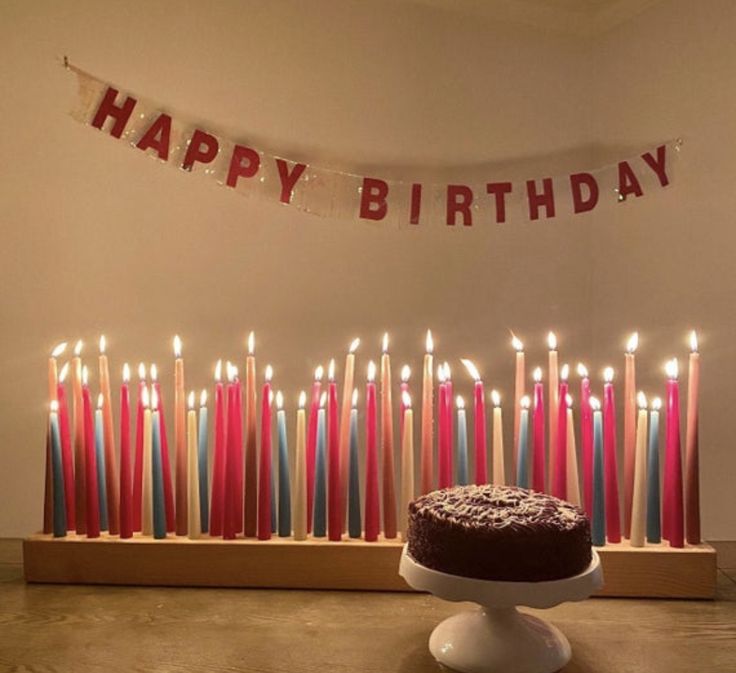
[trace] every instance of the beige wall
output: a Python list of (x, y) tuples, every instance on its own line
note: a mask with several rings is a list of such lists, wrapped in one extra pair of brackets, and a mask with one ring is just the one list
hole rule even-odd
[[(643, 330), (642, 366), (653, 374), (694, 323), (704, 329), (703, 441), (705, 530), (711, 537), (736, 537), (732, 495), (717, 479), (736, 466), (719, 413), (736, 401), (720, 383), (732, 359), (727, 298), (736, 281), (725, 260), (730, 205), (727, 117), (734, 50), (724, 26), (735, 24), (729, 2), (714, 2), (711, 16), (688, 9), (688, 3), (664, 3), (641, 18), (642, 26), (624, 26), (593, 44), (413, 5), (321, 1), (309, 3), (186, 3), (6, 2), (0, 10), (0, 42), (3, 52), (0, 145), (3, 149), (0, 370), (0, 481), (6, 505), (0, 512), (0, 535), (21, 535), (39, 527), (41, 513), (46, 353), (57, 340), (108, 336), (113, 363), (156, 361), (166, 377), (171, 371), (170, 339), (175, 331), (183, 335), (191, 385), (207, 385), (215, 357), (241, 358), (246, 331), (257, 330), (261, 362), (270, 361), (289, 401), (308, 383), (313, 366), (343, 352), (353, 335), (364, 337), (359, 368), (376, 355), (384, 328), (392, 332), (395, 362), (419, 365), (424, 329), (434, 328), (440, 358), (474, 357), (491, 385), (511, 394), (510, 327), (528, 340), (530, 363), (542, 362), (544, 333), (551, 327), (559, 331), (565, 360), (585, 359), (595, 370), (612, 361), (631, 327)], [(80, 66), (104, 77), (279, 150), (344, 167), (489, 162), (494, 170), (522, 171), (527, 165), (561, 171), (682, 133), (688, 140), (678, 185), (608, 216), (513, 227), (480, 227), (460, 232), (438, 227), (407, 231), (313, 218), (277, 205), (247, 200), (144, 158), (71, 121), (65, 114), (74, 93), (74, 83), (53, 60), (65, 52)], [(469, 391), (466, 379), (455, 364), (458, 389)], [(636, 53), (637, 68), (624, 61)]]

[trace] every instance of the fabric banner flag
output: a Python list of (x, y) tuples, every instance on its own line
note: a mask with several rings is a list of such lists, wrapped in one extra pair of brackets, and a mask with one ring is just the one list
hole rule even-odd
[(412, 227), (441, 224), (459, 229), (494, 224), (542, 221), (584, 213), (636, 199), (671, 184), (674, 163), (683, 143), (680, 139), (661, 143), (605, 166), (557, 175), (532, 175), (522, 180), (487, 174), (477, 168), (457, 169), (457, 179), (388, 179), (377, 168), (369, 175), (340, 171), (275, 154), (217, 133), (215, 129), (93, 76), (67, 63), (66, 68), (77, 75), (78, 93), (72, 117), (165, 164), (212, 179), (224, 187), (253, 198), (270, 199), (322, 217), (359, 220), (378, 224)]

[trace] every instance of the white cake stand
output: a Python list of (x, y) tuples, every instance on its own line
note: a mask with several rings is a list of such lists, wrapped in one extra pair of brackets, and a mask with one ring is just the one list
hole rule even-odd
[(450, 601), (468, 601), (480, 604), (480, 608), (460, 613), (445, 620), (436, 627), (430, 636), (429, 647), (432, 654), (440, 663), (463, 673), (555, 673), (571, 659), (570, 643), (558, 628), (537, 617), (519, 612), (516, 607), (549, 608), (566, 601), (580, 601), (588, 597), (604, 583), (599, 557), (594, 549), (591, 565), (579, 575), (566, 579), (533, 583), (478, 580), (435, 571), (416, 562), (408, 553), (405, 544), (401, 559), (399, 573), (412, 588), (429, 592), (438, 597)]

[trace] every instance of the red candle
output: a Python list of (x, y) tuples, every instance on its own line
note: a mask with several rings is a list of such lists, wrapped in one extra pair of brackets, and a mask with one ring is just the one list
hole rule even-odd
[(254, 537), (257, 532), (257, 518), (258, 492), (257, 488), (258, 476), (258, 458), (257, 437), (256, 432), (257, 422), (256, 367), (256, 361), (254, 353), (254, 333), (250, 332), (247, 343), (248, 353), (246, 360), (246, 412), (245, 419), (246, 435), (245, 458), (245, 478), (243, 528), (246, 537)]
[(236, 433), (233, 443), (234, 456), (233, 463), (235, 471), (235, 488), (233, 494), (234, 501), (233, 506), (235, 510), (235, 527), (236, 533), (240, 533), (244, 532), (244, 444), (243, 440), (244, 422), (243, 387), (239, 378), (236, 378), (234, 391), (235, 393), (235, 410), (236, 418), (235, 429)]
[(569, 367), (565, 363), (560, 371), (560, 378), (558, 400), (559, 398), (557, 425), (557, 435), (555, 445), (556, 456), (555, 465), (555, 471), (552, 477), (552, 495), (563, 500), (567, 500), (567, 405), (566, 401), (568, 393), (568, 383)]
[(518, 474), (518, 469), (516, 464), (519, 441), (519, 431), (522, 405), (521, 407), (521, 401), (525, 394), (525, 357), (523, 344), (519, 338), (512, 334), (512, 345), (516, 352), (515, 363), (515, 386), (514, 409), (513, 452), (512, 450), (512, 475)]
[(475, 463), (475, 484), (487, 484), (486, 433), (485, 400), (484, 387), (479, 372), (473, 363), (469, 360), (463, 359), (462, 362), (475, 381), (474, 388), (474, 419)]
[(227, 441), (225, 455), (225, 485), (223, 499), (223, 539), (235, 539), (237, 531), (236, 504), (235, 490), (236, 486), (235, 453), (234, 445), (238, 434), (237, 424), (238, 420), (237, 409), (237, 397), (235, 388), (237, 384), (237, 368), (228, 363), (228, 383), (226, 391), (227, 417), (228, 428), (227, 433)]
[(132, 519), (134, 531), (141, 531), (142, 525), (142, 486), (143, 464), (143, 423), (144, 407), (143, 403), (144, 391), (146, 388), (146, 372), (144, 363), (140, 363), (138, 368), (139, 382), (136, 415), (135, 457), (133, 478), (132, 497)]
[(591, 391), (587, 368), (579, 362), (577, 369), (581, 377), (580, 424), (582, 451), (583, 494), (585, 511), (590, 517), (592, 514), (593, 488), (593, 427), (592, 410), (590, 404)]
[(447, 473), (447, 453), (448, 449), (447, 436), (447, 418), (446, 414), (447, 398), (447, 385), (444, 364), (440, 364), (437, 369), (438, 387), (438, 400), (437, 407), (438, 429), (438, 486), (440, 489), (447, 488), (451, 485), (451, 481), (450, 477)]
[(86, 509), (87, 524), (86, 529), (88, 538), (98, 538), (100, 533), (99, 497), (98, 490), (96, 457), (95, 446), (95, 435), (90, 393), (87, 383), (87, 368), (84, 366), (82, 375), (83, 381), (82, 390), (85, 457)]
[(308, 423), (306, 454), (307, 503), (307, 532), (311, 534), (313, 519), (315, 469), (317, 434), (317, 426), (318, 414), (320, 406), (321, 386), (321, 380), (323, 376), (323, 366), (318, 366), (315, 371), (313, 384), (311, 390), (311, 399)]
[(328, 371), (328, 391), (327, 410), (328, 432), (328, 538), (332, 541), (340, 541), (342, 534), (342, 512), (340, 480), (339, 424), (338, 417), (338, 405), (337, 388), (335, 378), (335, 362), (331, 359)]
[(120, 417), (120, 486), (119, 490), (120, 500), (119, 514), (120, 518), (120, 538), (132, 538), (133, 526), (132, 511), (130, 437), (130, 409), (129, 388), (130, 370), (127, 362), (123, 368), (123, 378), (120, 401), (121, 406)]
[(545, 492), (545, 466), (546, 462), (545, 447), (545, 417), (544, 394), (541, 368), (534, 369), (533, 377), (535, 382), (534, 391), (533, 426), (534, 430), (533, 439), (532, 490), (539, 492)]
[(174, 532), (176, 529), (176, 520), (169, 450), (167, 436), (164, 409), (164, 402), (160, 384), (157, 378), (157, 367), (153, 363), (150, 370), (153, 388), (156, 393), (158, 401), (161, 447), (162, 468), (165, 508), (167, 527), (167, 532)]
[(213, 469), (209, 532), (211, 536), (220, 536), (223, 532), (226, 456), (226, 441), (227, 429), (225, 391), (221, 378), (222, 370), (222, 361), (218, 360), (215, 370), (215, 441), (213, 461)]
[(271, 538), (271, 479), (272, 457), (271, 416), (272, 393), (271, 388), (272, 368), (269, 364), (265, 370), (265, 381), (262, 389), (261, 408), (261, 436), (259, 470), (258, 510), (258, 527), (257, 531), (258, 539), (265, 540)]
[(380, 516), (379, 507), (378, 462), (376, 439), (377, 427), (375, 374), (376, 370), (375, 363), (371, 361), (368, 366), (368, 378), (366, 386), (366, 489), (365, 512), (365, 540), (371, 542), (377, 540), (379, 531), (379, 522)]
[(614, 373), (613, 368), (607, 367), (604, 371), (604, 406), (603, 413), (604, 435), (604, 468), (605, 482), (604, 486), (605, 498), (606, 528), (607, 541), (613, 543), (621, 542), (617, 456), (616, 415), (613, 381)]
[(699, 466), (698, 406), (699, 390), (699, 376), (700, 366), (696, 331), (692, 331), (690, 339), (691, 352), (689, 358), (688, 383), (688, 393), (686, 429), (685, 499), (686, 515), (686, 536), (688, 544), (700, 544), (701, 540), (700, 521)]
[(684, 544), (683, 505), (683, 489), (681, 455), (678, 368), (677, 359), (668, 361), (666, 370), (668, 378), (667, 385), (667, 410), (665, 447), (664, 490), (663, 537), (669, 541), (671, 547), (682, 548)]
[(405, 412), (407, 407), (405, 401), (407, 399), (405, 393), (410, 395), (409, 385), (409, 381), (411, 373), (411, 369), (408, 365), (404, 365), (401, 370), (400, 397), (400, 415), (399, 419), (400, 427), (399, 437), (403, 440), (404, 420)]
[(64, 382), (69, 369), (69, 364), (67, 363), (62, 367), (59, 377), (57, 387), (57, 397), (59, 404), (59, 419), (65, 492), (65, 499), (67, 518), (67, 530), (75, 530), (75, 505), (73, 456), (71, 442), (68, 407)]

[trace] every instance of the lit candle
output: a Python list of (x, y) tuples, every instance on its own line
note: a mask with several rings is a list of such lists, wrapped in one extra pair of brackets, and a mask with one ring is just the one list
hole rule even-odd
[(131, 453), (130, 438), (130, 398), (129, 391), (130, 369), (126, 362), (123, 367), (120, 401), (120, 505), (119, 513), (120, 519), (120, 537), (124, 539), (132, 537), (133, 529), (132, 494)]
[(328, 453), (328, 538), (332, 541), (340, 541), (343, 529), (340, 476), (340, 461), (337, 387), (335, 377), (335, 362), (331, 359), (328, 369), (327, 429)]
[(383, 524), (384, 536), (388, 539), (393, 539), (397, 537), (397, 522), (394, 455), (393, 415), (390, 356), (388, 350), (388, 333), (385, 332), (382, 343), (381, 370), (381, 439), (383, 466)]
[(327, 533), (327, 521), (326, 514), (327, 508), (326, 485), (326, 406), (327, 393), (323, 392), (320, 396), (317, 419), (316, 453), (315, 458), (313, 513), (314, 517), (313, 528), (314, 537), (325, 537)]
[(664, 488), (664, 518), (663, 535), (669, 542), (671, 547), (680, 548), (684, 546), (683, 515), (683, 495), (680, 430), (678, 366), (677, 359), (672, 359), (667, 363), (666, 370), (668, 379), (667, 384), (667, 412), (665, 445)]
[(624, 496), (623, 519), (623, 536), (631, 539), (631, 528), (633, 501), (635, 464), (636, 460), (637, 426), (637, 408), (635, 351), (638, 345), (638, 333), (634, 332), (628, 340), (625, 355), (624, 404)]
[(505, 476), (504, 451), (503, 438), (503, 427), (502, 410), (500, 404), (500, 394), (495, 389), (491, 393), (491, 397), (493, 405), (493, 443), (492, 447), (493, 461), (493, 484), (498, 485), (505, 485), (506, 481)]
[(483, 484), (487, 483), (487, 463), (486, 454), (487, 450), (486, 429), (485, 404), (485, 397), (483, 385), (479, 372), (473, 363), (469, 360), (463, 358), (462, 362), (474, 380), (474, 441), (475, 463), (475, 484)]
[(257, 415), (256, 368), (256, 361), (254, 351), (255, 341), (254, 332), (250, 331), (247, 342), (246, 375), (246, 392), (245, 429), (246, 436), (245, 453), (245, 480), (243, 526), (245, 537), (254, 537), (257, 532), (258, 478)]
[(138, 369), (139, 382), (136, 415), (135, 459), (133, 477), (132, 514), (134, 531), (141, 531), (142, 523), (142, 488), (143, 466), (143, 420), (144, 414), (143, 393), (146, 388), (146, 371), (144, 363), (140, 363)]
[(346, 511), (348, 507), (348, 488), (350, 464), (349, 460), (350, 444), (350, 431), (351, 399), (354, 383), (355, 352), (360, 344), (360, 339), (356, 338), (350, 344), (345, 361), (344, 378), (342, 396), (342, 403), (340, 409), (339, 443), (340, 463), (340, 491), (341, 513), (340, 518), (341, 532), (344, 526)]
[(69, 362), (63, 365), (58, 377), (57, 394), (59, 405), (58, 416), (61, 440), (62, 462), (64, 478), (66, 517), (67, 530), (75, 530), (75, 505), (74, 478), (74, 459), (71, 442), (69, 416), (65, 385), (65, 381), (69, 371)]
[(647, 433), (648, 417), (646, 396), (642, 392), (638, 392), (637, 399), (639, 408), (637, 420), (635, 443), (634, 482), (632, 494), (632, 508), (630, 542), (632, 547), (644, 547), (646, 527), (646, 500), (647, 478), (646, 474), (647, 458)]
[(569, 502), (577, 506), (581, 505), (576, 444), (574, 422), (572, 405), (573, 403), (572, 397), (568, 394), (565, 399), (566, 413), (567, 443), (566, 442), (567, 488), (567, 495), (565, 499)]
[(649, 426), (648, 449), (647, 478), (647, 503), (646, 507), (647, 519), (647, 540), (651, 543), (661, 543), (661, 518), (660, 495), (659, 423), (660, 411), (662, 402), (660, 398), (654, 398), (651, 405)]
[(556, 471), (557, 453), (555, 449), (558, 438), (558, 428), (560, 399), (559, 394), (559, 380), (558, 363), (557, 340), (556, 336), (553, 332), (549, 332), (547, 340), (549, 349), (548, 358), (548, 383), (549, 425), (548, 431), (549, 463), (549, 481), (553, 482)]
[(306, 456), (306, 417), (305, 413), (306, 393), (301, 391), (299, 397), (299, 404), (297, 412), (295, 464), (294, 497), (293, 517), (294, 539), (299, 541), (307, 539), (307, 503)]
[(449, 445), (447, 439), (448, 432), (447, 423), (447, 419), (445, 411), (447, 404), (447, 393), (446, 376), (444, 364), (440, 364), (437, 369), (438, 389), (438, 403), (437, 407), (438, 429), (438, 488), (443, 489), (451, 486), (451, 476), (449, 472), (449, 463), (448, 459)]
[(176, 518), (174, 498), (174, 492), (171, 474), (171, 469), (169, 449), (165, 418), (164, 405), (164, 400), (158, 378), (157, 365), (153, 364), (150, 367), (150, 374), (152, 385), (152, 391), (156, 392), (158, 403), (159, 422), (161, 441), (161, 454), (164, 497), (166, 517), (166, 528), (167, 532), (175, 532), (176, 528)]
[(404, 403), (404, 393), (410, 394), (409, 381), (411, 374), (411, 368), (407, 365), (403, 365), (401, 372), (400, 395), (400, 401), (399, 434), (400, 438), (403, 438), (403, 429), (405, 408)]
[(519, 437), (517, 451), (517, 485), (522, 488), (529, 489), (529, 473), (530, 469), (529, 460), (529, 444), (528, 440), (529, 420), (529, 414), (530, 398), (526, 394), (521, 400), (521, 410), (519, 432)]
[(82, 391), (82, 375), (81, 354), (83, 343), (80, 339), (75, 345), (74, 356), (71, 361), (72, 409), (73, 418), (75, 493), (75, 515), (76, 533), (85, 534), (87, 525), (86, 502), (86, 479), (84, 429), (83, 396)]
[(464, 399), (458, 395), (456, 400), (457, 412), (458, 442), (457, 475), (457, 481), (458, 485), (466, 485), (469, 483), (468, 472), (467, 426), (466, 413)]
[[(58, 393), (57, 388), (59, 379), (57, 365), (57, 360), (65, 351), (67, 347), (67, 342), (62, 342), (53, 348), (48, 363), (48, 390), (49, 402), (58, 401)], [(57, 410), (57, 423), (58, 421), (58, 408)]]
[(49, 423), (51, 443), (53, 492), (53, 524), (52, 529), (54, 537), (65, 537), (67, 530), (65, 496), (64, 479), (61, 446), (61, 441), (58, 417), (58, 400), (52, 399), (50, 405)]
[(589, 401), (591, 396), (590, 381), (587, 368), (580, 362), (576, 368), (581, 378), (580, 417), (580, 426), (582, 450), (583, 494), (584, 509), (587, 515), (592, 516), (593, 470), (593, 436), (592, 413)]
[(311, 532), (313, 520), (313, 507), (315, 492), (315, 470), (316, 450), (318, 430), (317, 423), (320, 404), (321, 388), (321, 382), (323, 375), (323, 366), (318, 366), (315, 371), (314, 378), (311, 390), (311, 397), (306, 442), (306, 468), (307, 490), (307, 533)]
[(544, 393), (542, 381), (542, 370), (538, 366), (533, 373), (534, 382), (533, 437), (531, 486), (534, 491), (541, 492), (545, 492), (545, 465), (546, 461), (545, 448), (545, 422)]
[(174, 401), (175, 421), (176, 478), (175, 488), (176, 508), (176, 534), (182, 536), (187, 535), (188, 526), (187, 519), (188, 510), (187, 497), (187, 453), (186, 430), (186, 402), (184, 374), (184, 365), (182, 355), (182, 342), (177, 334), (173, 342), (175, 361), (175, 397)]
[(153, 490), (152, 457), (152, 420), (148, 387), (144, 386), (142, 393), (143, 415), (143, 439), (142, 462), (142, 482), (141, 529), (144, 536), (151, 536), (153, 532)]
[[(97, 492), (98, 514), (98, 530), (109, 531), (108, 500), (106, 486), (104, 428), (103, 408), (104, 400), (101, 392), (98, 396), (97, 408), (94, 414), (94, 435), (91, 439), (95, 450), (95, 458)], [(89, 492), (87, 501), (88, 509), (88, 516), (94, 516), (90, 507)], [(89, 413), (90, 427), (92, 427), (92, 408), (90, 402)], [(88, 521), (88, 537), (90, 537), (91, 525), (91, 517)], [(83, 369), (83, 376), (86, 380), (86, 371)], [(85, 432), (85, 444), (89, 438)], [(85, 418), (88, 411), (85, 405)], [(87, 466), (90, 462), (88, 454), (87, 459)]]
[(259, 464), (258, 519), (257, 534), (259, 540), (271, 539), (271, 474), (272, 468), (271, 407), (272, 399), (271, 382), (273, 371), (271, 365), (266, 366), (264, 384), (262, 390), (261, 423), (261, 439)]
[(402, 536), (405, 540), (408, 527), (408, 514), (409, 504), (414, 498), (414, 453), (413, 430), (413, 412), (411, 406), (411, 399), (408, 392), (402, 392), (402, 401), (405, 411), (404, 428), (401, 440), (402, 444), (401, 463), (401, 505), (399, 515), (399, 525)]
[(688, 383), (688, 399), (686, 427), (685, 500), (686, 522), (686, 537), (688, 544), (701, 544), (700, 517), (698, 415), (699, 384), (700, 362), (696, 332), (692, 331), (690, 337), (691, 352), (689, 358)]
[[(99, 346), (100, 351), (99, 360), (100, 390), (103, 397), (103, 405), (102, 409), (104, 436), (104, 476), (106, 495), (106, 518), (110, 534), (119, 535), (119, 506), (118, 479), (116, 459), (111, 392), (108, 361), (106, 353), (106, 341), (104, 335), (100, 337)], [(104, 512), (101, 508), (101, 520)]]
[(288, 443), (286, 423), (286, 414), (283, 408), (283, 395), (280, 390), (276, 394), (279, 467), (278, 492), (278, 533), (280, 537), (288, 537), (292, 534), (291, 513), (291, 492)]
[(454, 396), (453, 384), (450, 365), (445, 360), (444, 365), (446, 394), (443, 412), (445, 416), (445, 440), (447, 447), (445, 454), (445, 470), (448, 476), (449, 486), (453, 486), (453, 466), (454, 444), (453, 417), (452, 409)]
[(195, 392), (191, 391), (188, 397), (187, 426), (187, 448), (188, 468), (187, 472), (188, 484), (188, 538), (193, 539), (201, 537), (200, 499), (199, 492), (200, 487), (197, 418), (195, 408)]
[[(82, 411), (84, 418), (85, 458), (86, 513), (87, 523), (86, 531), (87, 537), (96, 538), (100, 536), (100, 489), (104, 487), (104, 478), (102, 484), (98, 483), (99, 472), (96, 459), (97, 443), (97, 436), (94, 419), (90, 391), (85, 381), (83, 385), (83, 402)], [(86, 366), (82, 374), (84, 382), (86, 376)]]
[(226, 389), (227, 421), (228, 427), (226, 436), (227, 440), (225, 454), (225, 477), (223, 501), (223, 529), (222, 533), (224, 539), (235, 539), (237, 532), (237, 507), (238, 495), (236, 490), (237, 478), (237, 445), (242, 439), (242, 426), (238, 426), (241, 418), (238, 412), (238, 400), (236, 389), (239, 385), (237, 378), (237, 368), (227, 361), (227, 372), (228, 384)]
[(206, 405), (207, 399), (207, 390), (202, 390), (200, 396), (199, 420), (198, 425), (198, 463), (199, 487), (200, 531), (206, 534), (209, 530), (209, 510), (208, 487), (209, 480), (208, 467), (208, 410)]
[(434, 479), (433, 454), (433, 343), (431, 331), (428, 329), (426, 339), (426, 349), (423, 364), (422, 405), (421, 450), (420, 462), (421, 484), (421, 494), (425, 494), (433, 490)]
[(612, 367), (606, 367), (604, 371), (604, 402), (603, 417), (604, 425), (605, 501), (607, 542), (616, 543), (621, 541), (617, 456), (616, 414), (614, 389), (613, 385), (614, 371)]
[(158, 539), (165, 539), (167, 532), (165, 509), (165, 501), (163, 485), (162, 456), (161, 428), (160, 417), (160, 400), (154, 388), (152, 395), (152, 459), (151, 463), (152, 481), (152, 494), (153, 504), (152, 508), (153, 524), (153, 538)]
[[(519, 445), (519, 431), (521, 415), (521, 400), (525, 395), (525, 356), (523, 342), (514, 335), (512, 335), (512, 345), (516, 352), (515, 365), (515, 382), (514, 405), (514, 422), (513, 443), (514, 451)], [(512, 460), (512, 475), (517, 474), (517, 468), (516, 463), (517, 457), (514, 452)]]
[(594, 546), (604, 546), (606, 541), (606, 506), (604, 488), (604, 457), (603, 434), (603, 420), (598, 399), (591, 396), (589, 400), (593, 416), (593, 480), (591, 541)]
[(362, 534), (361, 509), (360, 502), (360, 489), (359, 472), (360, 470), (358, 452), (358, 412), (357, 408), (358, 392), (357, 387), (353, 392), (351, 400), (350, 429), (349, 474), (349, 492), (348, 525), (349, 536), (352, 538), (360, 538)]
[(380, 514), (379, 509), (378, 461), (376, 441), (376, 387), (375, 382), (376, 366), (372, 360), (368, 366), (366, 390), (366, 478), (365, 527), (365, 540), (371, 542), (378, 539)]
[(226, 470), (227, 432), (228, 424), (226, 416), (227, 411), (224, 386), (222, 380), (222, 362), (220, 358), (215, 367), (215, 437), (213, 461), (213, 474), (210, 519), (209, 532), (211, 536), (219, 536), (223, 534)]
[(555, 470), (550, 474), (552, 495), (561, 499), (565, 500), (567, 495), (567, 411), (566, 398), (568, 394), (568, 382), (569, 368), (566, 363), (561, 369), (559, 375), (560, 381), (558, 389), (559, 395), (557, 434), (555, 445), (549, 449), (556, 453)]

